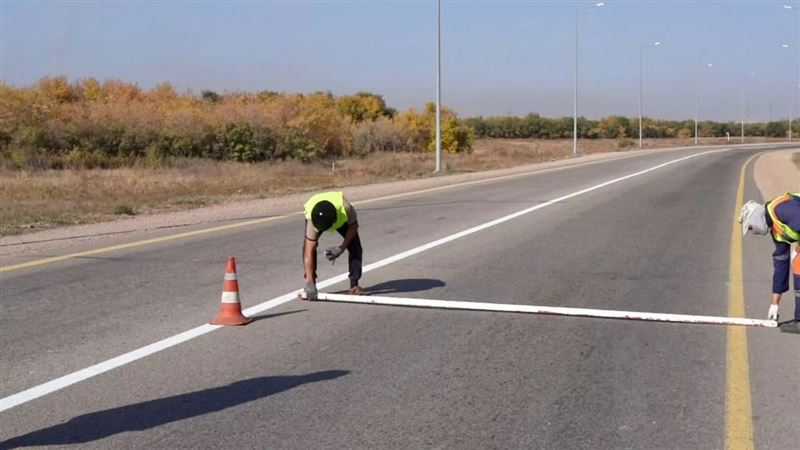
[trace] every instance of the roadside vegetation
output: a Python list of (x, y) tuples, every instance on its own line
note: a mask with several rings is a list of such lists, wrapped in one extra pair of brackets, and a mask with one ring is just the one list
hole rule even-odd
[[(429, 103), (419, 110), (397, 111), (388, 106), (380, 95), (365, 92), (337, 97), (329, 93), (293, 94), (270, 92), (220, 94), (210, 91), (178, 93), (167, 83), (145, 91), (136, 85), (115, 80), (100, 82), (92, 78), (69, 82), (65, 77), (54, 77), (23, 88), (0, 84), (0, 236), (56, 226), (107, 220), (111, 218), (196, 207), (228, 201), (359, 184), (430, 176), (434, 162), (434, 105)], [(442, 124), (442, 142), (447, 172), (487, 170), (564, 158), (571, 156), (571, 118), (547, 119), (537, 115), (462, 119), (445, 107)], [(596, 120), (581, 119), (581, 154), (636, 149), (632, 120), (620, 116)], [(653, 121), (647, 120), (645, 148), (691, 145), (686, 122)], [(748, 125), (748, 134), (762, 137), (785, 134), (784, 122)], [(703, 136), (724, 136), (732, 124), (702, 123)], [(727, 143), (723, 138), (703, 137), (702, 144)]]

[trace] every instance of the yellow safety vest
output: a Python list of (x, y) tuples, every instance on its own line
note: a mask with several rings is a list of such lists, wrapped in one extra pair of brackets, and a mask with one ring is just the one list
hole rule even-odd
[[(304, 208), (305, 216), (306, 220), (311, 220), (312, 210), (316, 204), (322, 201), (327, 201), (333, 204), (337, 215), (336, 220), (331, 228), (332, 230), (336, 230), (348, 222), (348, 216), (344, 206), (343, 193), (332, 191), (333, 192), (328, 192), (316, 194), (313, 196), (305, 203)], [(315, 230), (320, 233), (327, 230), (316, 230), (315, 226)]]
[(772, 221), (772, 236), (777, 241), (791, 244), (791, 243), (800, 241), (800, 232), (791, 228), (786, 224), (782, 223), (778, 218), (775, 209), (778, 205), (789, 200), (793, 197), (800, 197), (800, 193), (788, 193), (788, 192), (767, 203), (766, 208), (769, 215)]

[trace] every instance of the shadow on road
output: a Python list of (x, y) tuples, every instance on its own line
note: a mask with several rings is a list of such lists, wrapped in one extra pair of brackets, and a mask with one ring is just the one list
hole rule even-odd
[(446, 283), (440, 280), (432, 279), (399, 279), (397, 280), (392, 280), (376, 284), (365, 288), (368, 294), (373, 295), (381, 295), (394, 293), (415, 292), (428, 290), (440, 287), (444, 287)]
[(800, 320), (792, 320), (779, 323), (779, 330), (784, 333), (796, 334), (800, 334)]
[(302, 375), (270, 376), (240, 381), (224, 386), (143, 402), (91, 413), (76, 417), (67, 422), (10, 439), (0, 443), (0, 449), (9, 449), (28, 446), (63, 445), (87, 443), (124, 432), (145, 430), (169, 423), (210, 413), (216, 412), (276, 394), (304, 384), (335, 379), (351, 373), (344, 370), (331, 370)]
[(298, 313), (304, 312), (308, 310), (304, 309), (300, 309), (302, 310), (295, 310), (278, 313), (269, 314), (257, 316), (252, 317), (253, 321), (257, 321), (267, 319)]
[[(383, 295), (395, 293), (402, 293), (423, 291), (445, 286), (447, 284), (441, 280), (431, 279), (399, 279), (397, 280), (392, 280), (380, 283), (364, 288), (368, 295)], [(349, 290), (335, 292), (341, 294), (349, 294)]]

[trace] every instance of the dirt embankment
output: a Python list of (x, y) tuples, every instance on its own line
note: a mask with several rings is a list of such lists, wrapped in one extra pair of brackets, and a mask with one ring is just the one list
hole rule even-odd
[(767, 201), (785, 192), (800, 192), (800, 149), (791, 149), (766, 153), (758, 158), (755, 164), (753, 172), (754, 179), (757, 187), (761, 193), (763, 201)]

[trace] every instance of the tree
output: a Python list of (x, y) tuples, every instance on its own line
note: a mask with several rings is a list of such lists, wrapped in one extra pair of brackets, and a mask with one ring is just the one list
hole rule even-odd
[(367, 92), (359, 92), (354, 95), (339, 97), (336, 102), (339, 111), (350, 119), (352, 123), (360, 123), (364, 121), (374, 121), (381, 117), (391, 117), (391, 113), (387, 108), (384, 99), (379, 95)]
[(201, 91), (201, 98), (205, 101), (212, 103), (216, 103), (220, 100), (220, 96), (216, 92), (209, 90), (205, 90)]

